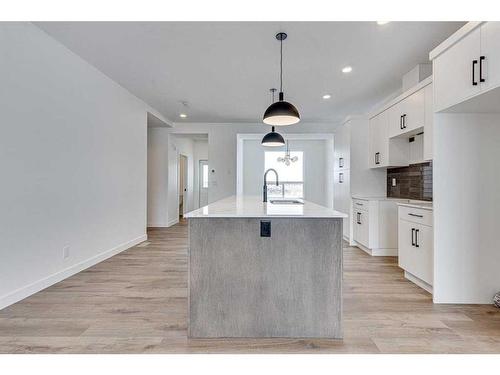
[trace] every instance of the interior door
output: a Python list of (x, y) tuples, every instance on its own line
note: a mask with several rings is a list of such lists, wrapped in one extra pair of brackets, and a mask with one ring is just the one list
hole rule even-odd
[(199, 163), (199, 179), (198, 177), (199, 185), (199, 207), (203, 207), (207, 205), (208, 203), (208, 161), (206, 160), (200, 160)]
[(187, 157), (184, 155), (179, 155), (179, 216), (182, 217), (186, 213), (187, 207), (187, 168)]

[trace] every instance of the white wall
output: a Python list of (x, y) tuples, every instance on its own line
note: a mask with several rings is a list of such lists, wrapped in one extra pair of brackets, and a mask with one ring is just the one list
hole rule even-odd
[[(0, 309), (145, 239), (146, 215), (146, 128), (147, 111), (152, 109), (39, 29), (30, 23), (0, 23), (0, 128), (0, 169), (3, 173), (0, 188)], [(69, 245), (69, 257), (63, 260), (63, 249)]]
[(147, 173), (148, 177), (147, 224), (148, 227), (165, 227), (168, 223), (167, 208), (168, 200), (168, 151), (169, 133), (163, 128), (148, 128), (148, 169)]
[(208, 140), (196, 140), (194, 143), (194, 205), (193, 209), (196, 209), (200, 207), (199, 194), (200, 185), (199, 176), (200, 171), (199, 170), (199, 164), (200, 160), (208, 160)]
[[(298, 140), (294, 139), (289, 141), (289, 145), (290, 151), (304, 151), (304, 199), (325, 206), (331, 206), (329, 191), (333, 190), (333, 184), (328, 186), (328, 170), (333, 170), (333, 164), (331, 160), (328, 160), (328, 155), (334, 151), (328, 152), (327, 148), (329, 143), (325, 140)], [(243, 140), (243, 193), (249, 195), (262, 195), (263, 176), (265, 168), (265, 164), (264, 157), (265, 151), (278, 151), (285, 152), (285, 147), (275, 148), (271, 149), (267, 147), (262, 146), (260, 140)], [(269, 175), (269, 181), (273, 181), (274, 177)]]
[[(270, 127), (263, 124), (226, 124), (192, 123), (180, 124), (176, 123), (172, 129), (165, 129), (173, 133), (208, 133), (209, 170), (209, 202), (213, 202), (222, 198), (236, 194), (236, 167), (237, 134), (245, 134), (266, 133), (270, 131)], [(336, 127), (332, 124), (322, 123), (318, 124), (301, 122), (300, 124), (279, 128), (281, 134), (308, 133), (333, 133)]]
[(491, 303), (493, 295), (500, 290), (500, 247), (499, 243), (500, 169), (498, 165), (500, 158), (500, 114), (436, 114), (434, 121), (434, 151), (433, 174), (434, 217), (434, 301), (438, 303)]

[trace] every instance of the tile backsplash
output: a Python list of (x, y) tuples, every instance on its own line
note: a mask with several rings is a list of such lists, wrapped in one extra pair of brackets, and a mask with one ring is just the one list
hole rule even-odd
[[(414, 164), (407, 167), (389, 168), (387, 170), (387, 197), (432, 201), (432, 162), (425, 162), (427, 163)], [(396, 186), (393, 186), (393, 179), (396, 178)]]

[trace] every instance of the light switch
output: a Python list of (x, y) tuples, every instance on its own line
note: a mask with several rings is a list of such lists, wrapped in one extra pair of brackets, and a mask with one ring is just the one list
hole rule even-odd
[(392, 187), (395, 187), (396, 185), (396, 178), (392, 178)]

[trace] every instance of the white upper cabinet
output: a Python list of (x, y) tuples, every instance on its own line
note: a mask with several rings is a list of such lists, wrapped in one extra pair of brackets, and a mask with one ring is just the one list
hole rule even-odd
[(334, 148), (334, 170), (345, 169), (350, 169), (350, 130), (349, 126), (345, 125), (339, 128), (335, 133)]
[(415, 130), (424, 127), (425, 123), (425, 103), (424, 90), (422, 89), (408, 96), (393, 106), (389, 110), (389, 137), (394, 137), (405, 134), (410, 133)]
[(483, 80), (480, 84), (482, 90), (500, 86), (500, 22), (487, 22), (482, 24), (480, 29), (481, 37), (481, 43), (480, 68), (482, 68), (482, 77), (480, 76)]
[(433, 159), (433, 121), (434, 117), (433, 106), (433, 92), (432, 85), (427, 85), (424, 90), (425, 106), (425, 122), (423, 138), (423, 158), (426, 162)]
[(388, 160), (388, 137), (387, 133), (388, 123), (388, 111), (385, 111), (370, 119), (369, 126), (369, 166), (372, 168), (387, 166)]
[[(434, 111), (477, 112), (499, 112), (500, 90), (490, 91), (500, 87), (500, 22), (470, 22), (431, 52), (430, 57), (433, 61), (434, 105)], [(487, 100), (482, 101), (477, 98), (488, 91)]]
[(479, 79), (479, 71), (478, 67), (480, 52), (480, 29), (477, 28), (465, 37), (458, 43), (452, 46), (433, 61), (434, 108), (436, 112), (443, 110), (470, 97), (479, 93), (480, 87), (478, 83)]

